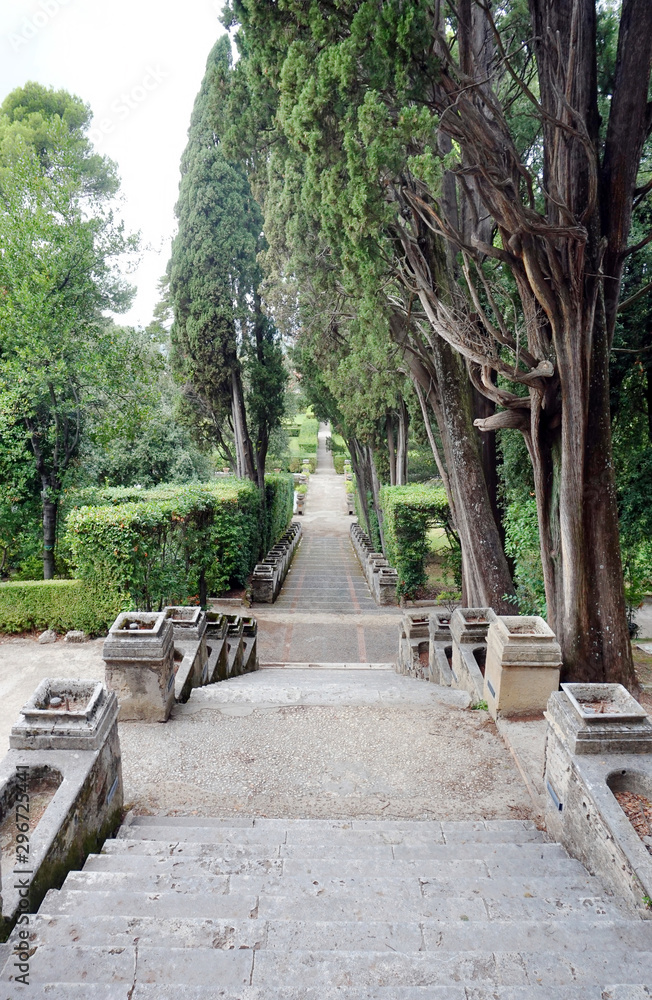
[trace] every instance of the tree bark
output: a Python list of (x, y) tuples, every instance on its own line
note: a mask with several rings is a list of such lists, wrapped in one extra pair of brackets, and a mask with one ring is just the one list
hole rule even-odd
[(232, 406), (234, 430), (238, 468), (238, 477), (246, 478), (257, 484), (258, 480), (256, 466), (253, 449), (248, 431), (242, 384), (239, 370), (234, 369), (231, 376), (232, 384)]
[(46, 485), (44, 485), (42, 505), (43, 539), (43, 576), (45, 580), (55, 579), (55, 552), (57, 517), (57, 502), (51, 499)]
[(470, 607), (491, 607), (500, 614), (512, 614), (516, 611), (512, 598), (514, 588), (488, 494), (474, 427), (471, 388), (463, 358), (441, 338), (432, 337), (427, 352), (422, 344), (419, 355), (413, 350), (406, 351), (406, 359), (412, 376), (418, 383), (435, 416), (440, 433), (448, 481), (448, 496), (462, 552), (463, 604)]
[(394, 435), (392, 415), (388, 410), (386, 418), (386, 425), (387, 441), (389, 458), (390, 480), (390, 485), (396, 485), (396, 454), (394, 442)]
[(408, 445), (409, 415), (405, 401), (402, 398), (398, 411), (398, 427), (396, 457), (396, 485), (403, 485), (407, 484), (408, 478)]

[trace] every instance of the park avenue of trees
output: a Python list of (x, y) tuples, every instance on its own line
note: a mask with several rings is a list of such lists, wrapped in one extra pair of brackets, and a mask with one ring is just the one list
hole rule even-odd
[[(359, 0), (353, 2), (230, 0), (222, 16), (238, 48), (223, 34), (210, 53), (181, 166), (178, 226), (158, 314), (147, 331), (129, 331), (103, 318), (127, 305), (129, 292), (114, 263), (137, 246), (113, 216), (116, 169), (87, 142), (90, 111), (79, 99), (32, 84), (8, 96), (0, 108), (0, 560), (15, 567), (44, 549), (45, 576), (54, 576), (57, 502), (69, 484), (201, 477), (223, 462), (260, 485), (271, 458), (280, 462), (289, 381), (347, 442), (368, 527), (382, 526), (379, 485), (406, 483), (414, 473), (416, 450), (427, 454), (447, 490), (464, 604), (545, 613), (561, 644), (568, 678), (635, 684), (628, 619), (652, 581), (652, 137), (652, 4), (647, 0)], [(156, 438), (144, 442), (144, 427), (165, 429), (164, 463), (153, 468)], [(134, 441), (141, 441), (141, 459), (124, 459)]]

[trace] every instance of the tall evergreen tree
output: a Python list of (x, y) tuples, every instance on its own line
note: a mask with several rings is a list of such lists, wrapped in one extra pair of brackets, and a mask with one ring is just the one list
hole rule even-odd
[(193, 109), (187, 147), (182, 157), (179, 201), (176, 208), (180, 228), (173, 244), (170, 266), (170, 288), (174, 314), (172, 332), (173, 364), (184, 383), (184, 395), (196, 429), (204, 438), (211, 438), (232, 463), (231, 439), (234, 444), (237, 473), (262, 485), (270, 432), (281, 418), (285, 371), (278, 335), (263, 314), (257, 288), (261, 278), (256, 259), (262, 243), (262, 214), (253, 197), (243, 165), (226, 158), (221, 143), (221, 118), (231, 78), (231, 54), (228, 36), (221, 37), (208, 56), (206, 73)]

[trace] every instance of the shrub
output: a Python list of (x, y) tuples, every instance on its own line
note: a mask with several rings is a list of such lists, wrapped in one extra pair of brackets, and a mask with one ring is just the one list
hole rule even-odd
[(298, 438), (299, 455), (306, 456), (317, 453), (318, 442), (318, 431), (319, 423), (315, 418), (307, 417), (301, 422)]
[(263, 548), (265, 552), (273, 546), (283, 534), (292, 518), (294, 494), (294, 481), (292, 476), (286, 473), (267, 474), (265, 478), (266, 498), (266, 536)]
[(505, 552), (515, 563), (514, 581), (516, 589), (516, 601), (521, 614), (534, 614), (546, 617), (546, 602), (541, 559), (536, 499), (528, 497), (527, 499), (514, 498), (508, 503), (504, 519), (505, 535)]
[(345, 456), (343, 455), (334, 454), (333, 457), (334, 467), (336, 473), (342, 475), (344, 472), (344, 468)]
[[(289, 463), (289, 471), (293, 473), (298, 473), (302, 472), (302, 459), (298, 457), (293, 457)], [(310, 473), (313, 474), (316, 470), (316, 459), (314, 456), (309, 458)]]
[(60, 633), (64, 633), (70, 630), (81, 630), (90, 635), (102, 634), (106, 632), (120, 611), (125, 610), (127, 606), (126, 598), (113, 590), (77, 580), (64, 580), (12, 582), (0, 584), (0, 632), (14, 633), (51, 628)]
[(451, 530), (450, 511), (445, 491), (442, 487), (435, 487), (418, 484), (401, 486), (383, 486), (380, 494), (383, 513), (383, 528), (387, 560), (398, 572), (398, 592), (399, 596), (412, 597), (426, 582), (425, 561), (429, 545), (427, 533), (431, 527), (441, 526)]
[[(133, 608), (149, 609), (169, 603), (188, 603), (210, 593), (221, 593), (232, 583), (243, 585), (264, 546), (265, 525), (261, 523), (261, 497), (256, 485), (246, 480), (225, 479), (203, 484), (156, 487), (150, 490), (126, 489), (85, 490), (78, 498), (86, 505), (73, 508), (67, 517), (66, 540), (81, 579), (130, 596)], [(280, 517), (278, 505), (273, 502), (274, 518)]]

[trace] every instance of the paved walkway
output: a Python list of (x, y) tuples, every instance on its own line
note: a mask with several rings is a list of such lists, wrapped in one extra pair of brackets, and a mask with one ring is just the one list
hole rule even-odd
[(335, 473), (331, 454), (326, 448), (327, 426), (320, 425), (316, 473), (311, 476), (302, 523), (303, 537), (280, 595), (274, 605), (254, 605), (252, 610), (259, 622), (260, 660), (264, 663), (300, 662), (339, 663), (394, 662), (398, 641), (398, 622), (401, 614), (399, 608), (378, 608), (371, 595), (351, 545), (348, 533), (352, 519), (347, 513), (344, 479)]

